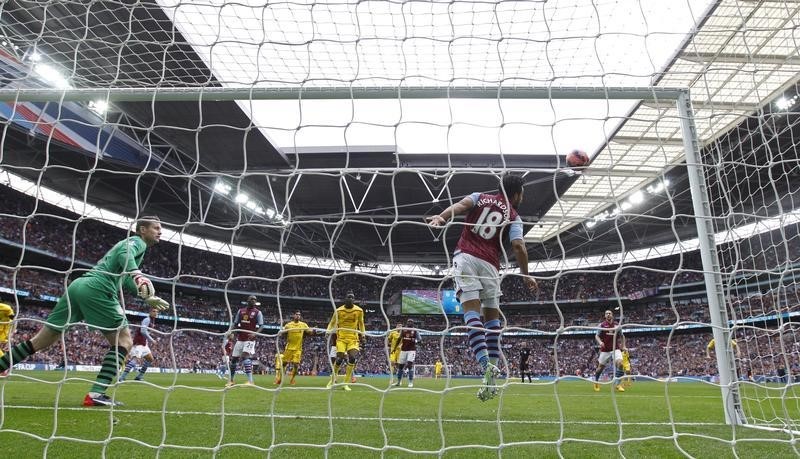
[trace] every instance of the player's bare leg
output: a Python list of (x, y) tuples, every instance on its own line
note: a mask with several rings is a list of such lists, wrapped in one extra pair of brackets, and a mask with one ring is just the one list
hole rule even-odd
[(292, 363), (290, 375), (290, 385), (294, 385), (296, 384), (295, 379), (298, 371), (299, 363), (294, 362), (296, 363)]

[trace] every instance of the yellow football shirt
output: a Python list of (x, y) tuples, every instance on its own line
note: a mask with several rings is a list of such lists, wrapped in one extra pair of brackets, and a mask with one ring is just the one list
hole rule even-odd
[(299, 322), (289, 321), (283, 328), (287, 330), (286, 337), (286, 350), (297, 351), (302, 351), (304, 334), (309, 328), (306, 322), (298, 321)]
[[(715, 348), (715, 339), (712, 338), (707, 345), (707, 349), (710, 350), (714, 350)], [(730, 342), (731, 347), (735, 349), (739, 346), (738, 345), (735, 339), (731, 339)]]
[(0, 343), (4, 343), (8, 341), (8, 337), (11, 329), (11, 322), (15, 316), (13, 308), (9, 305), (4, 303), (0, 303)]
[(328, 331), (335, 331), (337, 335), (337, 340), (347, 341), (350, 340), (358, 340), (360, 334), (365, 334), (364, 313), (360, 306), (354, 305), (348, 309), (343, 305), (337, 308), (330, 321), (327, 328)]
[(399, 347), (398, 342), (401, 335), (399, 329), (394, 329), (389, 333), (388, 338), (389, 352), (392, 353), (392, 350), (399, 351)]

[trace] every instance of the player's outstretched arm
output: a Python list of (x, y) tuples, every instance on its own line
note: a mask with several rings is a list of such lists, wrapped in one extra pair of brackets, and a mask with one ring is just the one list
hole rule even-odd
[(450, 206), (438, 215), (435, 215), (427, 218), (427, 220), (431, 226), (437, 227), (442, 226), (449, 220), (455, 217), (455, 216), (463, 214), (470, 210), (475, 204), (473, 200), (469, 195), (457, 203)]

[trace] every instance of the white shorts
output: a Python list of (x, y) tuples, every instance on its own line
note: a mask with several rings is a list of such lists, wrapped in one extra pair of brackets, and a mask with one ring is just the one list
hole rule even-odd
[(598, 359), (599, 365), (606, 365), (612, 357), (615, 362), (622, 360), (622, 354), (621, 350), (617, 349), (612, 352), (600, 352)]
[(222, 361), (224, 365), (229, 365), (230, 361), (230, 356), (226, 355), (223, 355)]
[(469, 254), (459, 253), (453, 257), (453, 274), (459, 296), (461, 302), (480, 299), (484, 308), (499, 309), (499, 298), (502, 294), (500, 287), (500, 280), (497, 270), (491, 263)]
[(335, 345), (333, 346), (331, 346), (329, 352), (329, 357), (332, 358), (336, 358), (337, 356), (337, 349)]
[(232, 357), (240, 357), (244, 353), (250, 354), (252, 357), (255, 353), (255, 341), (236, 341), (236, 342), (232, 351)]
[(401, 351), (397, 362), (400, 365), (408, 363), (406, 362), (414, 363), (415, 361), (416, 351)]
[(134, 358), (142, 358), (146, 356), (151, 354), (151, 351), (148, 345), (135, 345), (132, 349), (129, 355)]

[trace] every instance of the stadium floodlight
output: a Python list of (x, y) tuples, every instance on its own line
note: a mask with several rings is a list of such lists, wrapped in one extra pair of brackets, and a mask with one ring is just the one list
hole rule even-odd
[(235, 202), (242, 204), (247, 202), (249, 200), (249, 196), (247, 194), (243, 193), (238, 193), (235, 198)]
[(72, 88), (68, 80), (54, 67), (48, 64), (35, 64), (34, 69), (35, 73), (43, 80), (52, 86), (58, 89), (68, 89)]
[(666, 181), (660, 181), (654, 184), (648, 186), (646, 189), (647, 192), (654, 195), (659, 193), (663, 191), (669, 183), (668, 180), (664, 180)]
[(778, 109), (783, 111), (787, 111), (793, 107), (797, 103), (798, 99), (798, 95), (788, 98), (784, 96), (781, 97), (775, 101), (775, 104)]
[(99, 115), (103, 115), (108, 111), (109, 105), (107, 101), (103, 100), (93, 100), (88, 103), (88, 108), (94, 112)]
[(644, 196), (643, 191), (639, 190), (630, 195), (628, 199), (630, 203), (634, 205), (642, 203), (644, 200)]
[(33, 49), (28, 56), (28, 60), (32, 62), (38, 62), (42, 59), (42, 55), (37, 51)]
[(214, 191), (220, 194), (227, 196), (230, 192), (232, 188), (230, 185), (220, 180), (215, 183), (214, 187)]
[(255, 211), (257, 207), (257, 203), (255, 201), (249, 200), (244, 204), (246, 205), (244, 206), (253, 211)]

